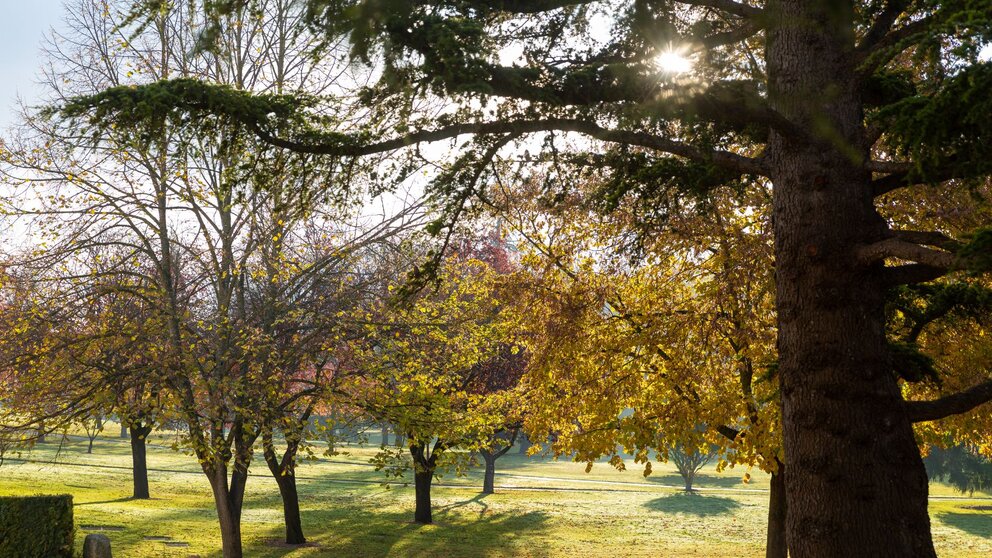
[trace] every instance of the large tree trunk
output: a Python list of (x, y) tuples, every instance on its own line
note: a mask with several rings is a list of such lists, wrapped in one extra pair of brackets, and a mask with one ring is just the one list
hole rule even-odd
[(148, 478), (146, 450), (147, 436), (151, 431), (151, 426), (137, 424), (132, 426), (132, 435), (130, 441), (132, 458), (133, 482), (133, 493), (132, 498), (137, 499), (146, 499), (150, 498)]
[(299, 499), (295, 475), (295, 458), (299, 446), (296, 441), (289, 440), (281, 461), (276, 455), (271, 432), (266, 432), (263, 436), (263, 456), (270, 471), (277, 483), (283, 505), (285, 528), (286, 535), (285, 542), (292, 545), (297, 545), (307, 543), (303, 531)]
[(934, 557), (927, 507), (927, 478), (887, 355), (883, 310), (885, 287), (880, 279), (881, 264), (865, 265), (856, 258), (857, 247), (883, 239), (886, 222), (875, 212), (869, 174), (862, 164), (869, 155), (853, 58), (852, 5), (824, 0), (779, 0), (768, 2), (767, 56), (772, 107), (803, 129), (816, 131), (813, 140), (772, 131), (766, 155), (773, 182), (779, 366), (783, 412), (789, 550), (796, 558), (852, 556), (891, 557)]
[(769, 507), (765, 558), (787, 558), (788, 552), (786, 533), (787, 506), (786, 499), (784, 470), (783, 466), (779, 464), (779, 471), (771, 475), (771, 482), (769, 498)]

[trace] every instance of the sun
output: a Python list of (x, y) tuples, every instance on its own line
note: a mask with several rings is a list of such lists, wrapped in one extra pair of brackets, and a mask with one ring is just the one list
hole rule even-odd
[(692, 70), (693, 64), (691, 60), (675, 50), (669, 49), (661, 53), (655, 57), (655, 63), (663, 72), (671, 74), (680, 74), (688, 72)]

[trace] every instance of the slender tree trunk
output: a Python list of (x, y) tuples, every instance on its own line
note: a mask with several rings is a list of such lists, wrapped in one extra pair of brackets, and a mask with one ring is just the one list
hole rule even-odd
[[(213, 490), (215, 505), (217, 511), (222, 540), (222, 558), (242, 558), (243, 554), (242, 549), (240, 518), (240, 510), (235, 510), (227, 484), (226, 471), (222, 470), (215, 473), (211, 480), (211, 486)], [(216, 478), (222, 476), (223, 478)]]
[(146, 450), (147, 436), (151, 430), (150, 426), (137, 424), (132, 427), (132, 436), (130, 440), (132, 458), (133, 480), (133, 493), (132, 498), (137, 499), (149, 499), (150, 495), (148, 479)]
[(770, 0), (765, 9), (769, 19), (766, 43), (771, 106), (801, 129), (814, 131), (814, 139), (772, 131), (765, 155), (773, 183), (779, 367), (783, 410), (784, 448), (789, 470), (786, 476), (788, 549), (797, 558), (856, 556), (915, 558), (935, 556), (927, 511), (927, 478), (889, 359), (884, 326), (884, 287), (880, 264), (865, 265), (857, 259), (857, 247), (884, 239), (886, 224), (874, 208), (870, 173), (863, 169), (868, 150), (854, 59), (853, 4), (823, 0)]
[(295, 458), (299, 445), (294, 441), (288, 441), (286, 450), (281, 460), (276, 455), (271, 432), (267, 431), (263, 436), (263, 455), (267, 465), (278, 486), (283, 506), (286, 537), (284, 541), (288, 544), (297, 545), (307, 543), (303, 531), (299, 499), (295, 475)]
[(431, 495), (431, 488), (433, 477), (433, 471), (415, 471), (415, 495), (416, 499), (415, 518), (415, 522), (421, 524), (432, 524)]
[(779, 464), (779, 471), (772, 474), (769, 499), (769, 507), (765, 558), (787, 558), (788, 552), (786, 533), (787, 506), (786, 501), (784, 468)]
[(495, 492), (494, 487), (495, 466), (497, 457), (494, 453), (487, 450), (481, 450), (480, 452), (485, 462), (485, 470), (484, 477), (483, 494), (492, 494)]
[(381, 447), (385, 447), (389, 445), (389, 428), (387, 424), (383, 423), (381, 426)]
[(216, 461), (204, 465), (204, 469), (208, 476), (212, 489), (220, 527), (222, 540), (222, 558), (243, 558), (241, 530), (241, 517), (244, 491), (247, 478), (247, 466), (240, 467), (236, 464), (229, 485), (226, 464), (220, 461)]
[(487, 448), (480, 450), (486, 465), (484, 479), (483, 494), (492, 494), (495, 492), (494, 485), (494, 481), (496, 460), (506, 454), (513, 445), (517, 438), (519, 433), (519, 428), (514, 428), (509, 431), (505, 431), (497, 434), (495, 438), (500, 445), (496, 445), (497, 449), (494, 451)]
[(436, 466), (437, 456), (441, 446), (440, 442), (436, 442), (433, 450), (428, 457), (430, 445), (426, 443), (410, 443), (410, 452), (415, 465), (415, 497), (416, 501), (415, 514), (415, 522), (422, 524), (432, 524), (431, 497), (430, 492)]
[(295, 475), (287, 475), (276, 478), (283, 504), (285, 527), (286, 534), (285, 543), (292, 545), (299, 545), (307, 542), (303, 532), (299, 499)]
[(92, 454), (93, 446), (95, 439), (96, 436), (89, 436), (88, 434), (88, 443), (87, 454)]
[(129, 436), (128, 432), (128, 428), (123, 424), (121, 424), (120, 434), (120, 438), (123, 439), (127, 439)]

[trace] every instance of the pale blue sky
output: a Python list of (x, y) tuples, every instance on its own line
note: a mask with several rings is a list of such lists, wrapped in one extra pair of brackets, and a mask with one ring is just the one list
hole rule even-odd
[(62, 0), (0, 0), (0, 125), (5, 127), (11, 124), (13, 120), (12, 112), (16, 104), (16, 98), (19, 93), (29, 104), (36, 95), (35, 81), (39, 65), (39, 57), (40, 46), (44, 36), (51, 27), (56, 27), (62, 22)]

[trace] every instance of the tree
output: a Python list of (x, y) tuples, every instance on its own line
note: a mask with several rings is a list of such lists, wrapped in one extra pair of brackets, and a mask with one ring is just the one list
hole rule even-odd
[[(661, 461), (669, 460), (671, 447), (720, 447), (719, 467), (737, 465), (756, 466), (772, 474), (766, 557), (786, 555), (783, 462), (774, 360), (774, 318), (770, 271), (771, 249), (767, 196), (760, 192), (752, 196), (716, 195), (705, 206), (669, 214), (670, 231), (654, 230), (655, 224), (640, 221), (634, 234), (625, 231), (638, 222), (636, 209), (626, 205), (605, 216), (590, 212), (587, 201), (603, 184), (591, 179), (578, 194), (549, 206), (542, 193), (540, 175), (519, 186), (502, 185), (489, 199), (509, 229), (523, 238), (524, 261), (534, 277), (530, 343), (535, 359), (528, 374), (530, 419), (527, 426), (536, 432), (558, 432), (551, 451), (591, 463), (605, 455), (616, 467), (626, 467), (620, 447), (650, 472), (650, 455)], [(617, 258), (613, 253), (618, 240), (636, 244), (636, 258)]]
[(700, 469), (710, 462), (713, 456), (710, 451), (697, 448), (687, 448), (681, 445), (676, 445), (669, 450), (669, 457), (675, 465), (685, 484), (685, 492), (690, 493), (694, 492), (693, 483), (697, 474)]
[[(160, 83), (142, 90), (112, 90), (65, 106), (65, 116), (92, 115), (99, 127), (139, 125), (148, 114), (218, 112), (245, 123), (266, 140), (295, 150), (351, 157), (397, 149), (412, 143), (476, 134), (477, 144), (454, 162), (468, 170), (518, 136), (544, 133), (547, 147), (538, 158), (563, 169), (572, 165), (617, 176), (613, 198), (634, 197), (654, 214), (665, 213), (659, 194), (678, 190), (703, 196), (717, 185), (773, 183), (777, 340), (787, 478), (790, 551), (797, 557), (867, 554), (879, 556), (935, 556), (929, 531), (926, 476), (912, 430), (912, 420), (967, 412), (992, 396), (908, 403), (902, 398), (885, 334), (885, 294), (895, 286), (925, 282), (962, 269), (986, 270), (991, 233), (979, 230), (969, 242), (951, 242), (933, 232), (893, 228), (878, 211), (887, 193), (934, 183), (951, 192), (964, 181), (988, 176), (990, 64), (977, 62), (977, 51), (992, 35), (988, 2), (770, 0), (753, 4), (726, 0), (485, 2), (470, 0), (374, 2), (370, 0), (308, 0), (310, 24), (332, 40), (347, 35), (357, 59), (383, 62), (382, 80), (363, 97), (387, 111), (438, 96), (459, 105), (438, 122), (430, 112), (401, 116), (399, 126), (380, 126), (353, 135), (309, 119), (280, 99), (242, 95), (183, 82)], [(466, 179), (441, 190), (450, 200), (449, 223), (475, 190), (477, 173), (465, 171)], [(685, 77), (658, 67), (654, 61), (678, 54), (693, 60), (694, 70)], [(215, 17), (252, 0), (222, 0), (204, 4)], [(523, 52), (522, 62), (500, 63), (500, 52)], [(596, 18), (613, 28), (605, 39), (594, 36)], [(303, 130), (282, 133), (287, 118)], [(578, 133), (591, 141), (568, 142)]]
[(377, 420), (390, 423), (406, 435), (409, 460), (391, 448), (383, 447), (376, 459), (377, 467), (398, 476), (413, 468), (416, 497), (415, 522), (432, 524), (431, 487), (435, 476), (452, 466), (459, 473), (467, 466), (468, 452), (490, 446), (497, 432), (506, 428), (507, 414), (513, 400), (512, 389), (479, 390), (483, 374), (493, 371), (486, 367), (504, 350), (512, 350), (515, 316), (501, 300), (503, 277), (481, 260), (450, 258), (443, 269), (436, 292), (423, 293), (405, 305), (385, 308), (373, 315), (366, 336), (355, 346), (361, 355), (356, 362), (366, 371), (356, 389), (355, 401)]
[[(114, 341), (127, 367), (102, 352), (86, 361), (89, 369), (75, 381), (91, 392), (106, 394), (119, 376), (128, 379), (127, 390), (137, 386), (134, 363), (155, 371), (153, 388), (168, 395), (171, 413), (186, 425), (182, 443), (193, 451), (214, 492), (225, 557), (241, 556), (240, 519), (247, 473), (257, 438), (278, 425), (291, 432), (292, 420), (320, 390), (304, 373), (321, 369), (332, 316), (342, 307), (333, 304), (350, 284), (360, 284), (350, 266), (356, 253), (417, 219), (417, 213), (404, 206), (396, 215), (358, 215), (347, 199), (314, 188), (330, 181), (323, 157), (299, 156), (259, 144), (239, 126), (218, 125), (192, 131), (163, 121), (148, 135), (128, 129), (93, 143), (59, 124), (28, 113), (21, 133), (4, 150), (9, 179), (23, 187), (14, 212), (37, 223), (41, 240), (16, 266), (37, 273), (38, 283), (47, 286), (45, 321), (59, 336), (43, 329), (36, 356), (65, 339), (90, 352), (104, 350), (81, 324)], [(231, 41), (225, 55), (199, 56), (191, 51), (201, 22), (187, 3), (158, 12), (153, 23), (124, 34), (111, 6), (83, 1), (72, 15), (68, 37), (54, 39), (48, 76), (53, 97), (60, 98), (117, 84), (147, 81), (175, 75), (196, 76), (247, 90), (301, 89), (304, 78), (315, 91), (332, 80), (303, 48), (312, 37), (292, 32), (300, 13), (289, 1), (273, 0), (251, 14), (239, 13), (229, 19), (219, 40)], [(151, 311), (135, 322), (141, 335), (106, 330), (113, 320), (77, 320), (73, 316), (90, 308), (109, 308), (107, 317), (125, 319), (127, 314), (106, 302), (113, 296), (123, 296), (124, 306), (145, 304)], [(137, 406), (130, 417), (136, 461), (144, 448), (143, 429), (151, 428), (145, 407)], [(288, 487), (297, 449), (291, 449), (278, 469), (281, 492)], [(58, 351), (67, 371), (81, 351)], [(367, 191), (354, 182), (352, 193), (363, 196)], [(52, 378), (33, 365), (32, 376)], [(99, 374), (115, 364), (115, 377)], [(101, 247), (110, 253), (88, 256)]]
[(973, 494), (976, 490), (983, 491), (992, 487), (992, 463), (972, 449), (962, 445), (958, 445), (948, 449), (934, 448), (924, 459), (928, 474), (931, 479), (946, 482), (962, 493)]
[(103, 429), (103, 416), (98, 413), (93, 416), (83, 420), (82, 425), (86, 434), (88, 442), (87, 449), (87, 454), (92, 454), (93, 446), (95, 440)]
[[(518, 388), (527, 366), (527, 359), (522, 347), (514, 344), (506, 343), (499, 347), (493, 357), (477, 364), (471, 373), (473, 379), (468, 389), (473, 393), (494, 398)], [(475, 259), (484, 262), (495, 272), (506, 275), (520, 271), (511, 249), (499, 229), (486, 234), (466, 235), (456, 243), (456, 254), (460, 260)], [(522, 405), (504, 408), (502, 424), (497, 425), (489, 441), (480, 445), (478, 450), (485, 464), (482, 494), (495, 494), (494, 484), (496, 461), (510, 450), (520, 433), (525, 410)], [(508, 312), (513, 311), (512, 306), (502, 311)]]

